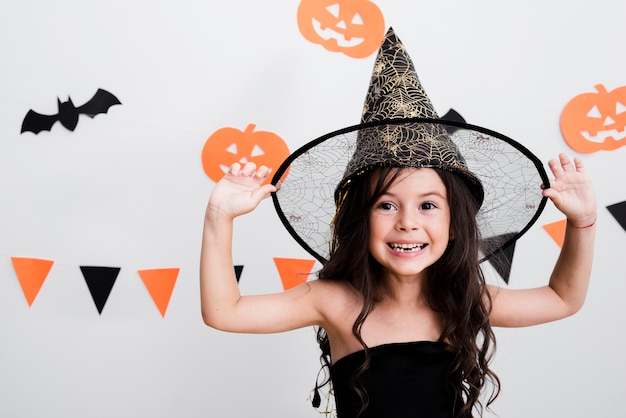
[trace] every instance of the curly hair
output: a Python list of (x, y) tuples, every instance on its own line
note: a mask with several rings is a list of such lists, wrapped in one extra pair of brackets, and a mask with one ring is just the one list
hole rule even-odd
[[(486, 406), (490, 405), (499, 394), (500, 382), (496, 374), (490, 369), (489, 364), (496, 347), (495, 336), (489, 322), (491, 302), (479, 261), (480, 235), (475, 221), (479, 205), (460, 176), (440, 169), (434, 169), (446, 187), (451, 221), (450, 229), (452, 237), (442, 257), (428, 268), (424, 287), (425, 297), (430, 306), (441, 318), (442, 332), (439, 341), (444, 343), (456, 355), (448, 379), (457, 395), (465, 402), (457, 411), (457, 417), (471, 417), (475, 408), (482, 417), (483, 405), (479, 396), (488, 381), (493, 387)], [(369, 253), (369, 213), (374, 203), (400, 175), (402, 169), (390, 167), (379, 167), (368, 171), (354, 180), (352, 185), (335, 217), (329, 259), (323, 266), (318, 275), (321, 280), (345, 281), (357, 290), (363, 298), (363, 306), (352, 327), (352, 333), (364, 348), (365, 360), (352, 379), (352, 385), (362, 402), (361, 413), (367, 406), (367, 394), (358, 384), (359, 377), (368, 369), (370, 358), (369, 349), (361, 336), (362, 325), (376, 304), (376, 290), (380, 284), (382, 267)], [(329, 340), (325, 330), (319, 326), (317, 330), (317, 339), (322, 352), (320, 357), (322, 366), (330, 370), (331, 361)], [(316, 386), (316, 391), (330, 380), (330, 372), (326, 381)]]

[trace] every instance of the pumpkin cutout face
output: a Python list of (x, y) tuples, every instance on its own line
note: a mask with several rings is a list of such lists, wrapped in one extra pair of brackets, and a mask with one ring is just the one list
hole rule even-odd
[[(244, 131), (229, 127), (222, 128), (214, 132), (206, 141), (202, 151), (202, 165), (207, 176), (215, 182), (219, 181), (233, 163), (238, 162), (242, 164), (253, 161), (257, 166), (264, 165), (275, 171), (290, 152), (286, 144), (280, 136), (268, 131), (254, 131), (255, 125), (250, 123)], [(268, 184), (271, 180), (271, 175), (264, 183)]]
[(378, 6), (368, 0), (302, 0), (299, 6), (297, 14), (299, 28), (303, 36), (312, 43), (321, 45), (326, 49), (332, 52), (340, 52), (353, 58), (364, 58), (377, 51), (384, 36), (385, 32), (384, 18)]
[(560, 120), (561, 131), (565, 140), (572, 149), (581, 153), (591, 153), (603, 150), (611, 151), (626, 145), (626, 85), (608, 92), (604, 85), (600, 84), (595, 86), (597, 92), (590, 92), (581, 94), (573, 98), (563, 109)]

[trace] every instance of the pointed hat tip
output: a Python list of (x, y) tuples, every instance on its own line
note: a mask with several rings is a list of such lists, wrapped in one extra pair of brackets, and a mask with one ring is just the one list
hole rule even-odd
[(394, 49), (402, 45), (402, 43), (398, 36), (392, 27), (389, 27), (385, 35), (381, 44), (381, 49), (378, 51), (381, 52), (385, 49)]
[(387, 31), (385, 35), (385, 38), (388, 38), (392, 36), (396, 36), (393, 27), (390, 26)]
[(361, 124), (386, 119), (397, 119), (421, 117), (426, 118), (438, 118), (437, 114), (419, 80), (413, 63), (407, 51), (393, 29), (390, 26), (378, 52), (361, 116)]

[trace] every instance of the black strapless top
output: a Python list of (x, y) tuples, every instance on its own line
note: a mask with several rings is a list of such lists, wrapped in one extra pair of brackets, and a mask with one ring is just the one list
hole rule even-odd
[[(360, 378), (358, 382), (367, 394), (369, 403), (360, 418), (414, 418), (418, 417), (435, 418), (453, 418), (462, 403), (447, 382), (447, 376), (454, 360), (454, 354), (446, 350), (444, 343), (422, 341), (416, 342), (386, 344), (370, 348), (371, 359), (369, 368)], [(341, 358), (331, 366), (331, 375), (338, 418), (356, 418), (361, 408), (361, 400), (352, 386), (351, 379), (364, 360), (364, 351), (358, 351)]]

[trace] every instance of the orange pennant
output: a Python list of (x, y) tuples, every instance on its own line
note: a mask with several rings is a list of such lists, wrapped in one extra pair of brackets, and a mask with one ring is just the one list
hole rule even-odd
[(11, 257), (12, 263), (17, 276), (29, 306), (31, 306), (38, 294), (54, 262), (49, 260), (30, 258)]
[(274, 258), (274, 261), (280, 275), (284, 290), (287, 290), (297, 286), (307, 281), (308, 276), (312, 273), (311, 272), (316, 260), (308, 259), (298, 259), (278, 258)]
[(179, 268), (164, 268), (162, 269), (138, 270), (138, 272), (143, 282), (160, 312), (164, 318), (179, 271)]
[(559, 247), (562, 247), (564, 240), (566, 225), (567, 220), (565, 219), (559, 221), (544, 225), (542, 226), (551, 237)]

